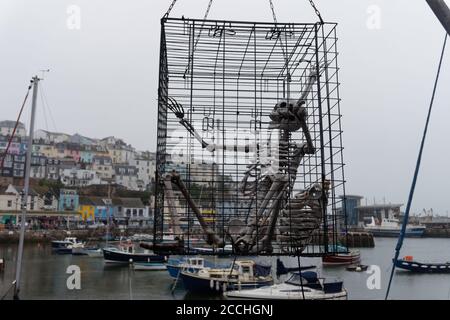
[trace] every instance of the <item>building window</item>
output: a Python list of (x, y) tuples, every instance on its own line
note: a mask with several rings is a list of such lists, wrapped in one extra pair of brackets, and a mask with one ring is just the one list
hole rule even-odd
[(12, 200), (8, 200), (7, 203), (7, 207), (10, 208), (12, 207)]
[(143, 215), (143, 209), (139, 209), (139, 216), (142, 217)]
[(131, 210), (129, 209), (126, 210), (126, 215), (129, 216), (131, 215)]
[(137, 216), (137, 209), (133, 209), (133, 216)]

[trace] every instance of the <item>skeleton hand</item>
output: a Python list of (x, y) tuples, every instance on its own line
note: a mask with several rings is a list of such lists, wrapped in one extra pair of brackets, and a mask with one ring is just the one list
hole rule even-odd
[(167, 107), (175, 114), (177, 118), (182, 119), (184, 118), (184, 110), (181, 104), (180, 105), (177, 101), (170, 97), (168, 97)]

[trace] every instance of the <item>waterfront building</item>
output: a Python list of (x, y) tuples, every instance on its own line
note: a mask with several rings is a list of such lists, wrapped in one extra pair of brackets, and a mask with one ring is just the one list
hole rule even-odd
[[(21, 152), (21, 138), (16, 136), (12, 139), (12, 140), (8, 150), (8, 153), (13, 155), (22, 153)], [(0, 135), (0, 154), (4, 154), (8, 145), (9, 140), (11, 136), (6, 136)]]
[[(0, 196), (1, 200), (0, 201), (0, 210), (21, 210), (21, 201), (23, 194), (23, 187), (10, 184), (9, 186), (5, 188)], [(42, 210), (44, 206), (43, 203), (43, 198), (39, 199), (40, 195), (34, 190), (35, 189), (30, 187), (27, 202), (27, 210), (32, 211)]]
[(92, 170), (81, 169), (74, 167), (70, 169), (63, 169), (60, 175), (60, 180), (65, 186), (74, 187), (82, 187), (90, 185), (103, 184), (107, 182), (102, 181), (96, 171)]
[(401, 212), (400, 208), (404, 205), (402, 204), (375, 204), (371, 205), (357, 206), (356, 209), (358, 213), (358, 225), (362, 226), (370, 221), (373, 216), (377, 221), (381, 222), (384, 218), (389, 219), (400, 219)]
[(131, 190), (141, 190), (138, 188), (143, 186), (139, 185), (138, 182), (137, 170), (136, 167), (128, 165), (122, 164), (116, 164), (118, 165), (114, 165), (115, 175), (115, 183), (124, 187)]
[(135, 150), (131, 145), (127, 144), (122, 140), (114, 137), (109, 137), (102, 139), (99, 143), (105, 147), (108, 151), (109, 155), (111, 158), (114, 164), (129, 164), (132, 159), (134, 158)]
[(100, 178), (104, 180), (108, 180), (113, 178), (114, 174), (113, 164), (112, 163), (112, 159), (108, 156), (97, 156), (97, 155), (92, 158), (92, 164), (90, 165), (90, 169), (96, 171)]
[(69, 140), (70, 136), (69, 134), (64, 133), (52, 132), (44, 130), (41, 129), (34, 132), (34, 138), (38, 140), (42, 140), (49, 144), (56, 144), (66, 142)]
[[(2, 120), (4, 121), (0, 121), (0, 135), (6, 136), (10, 136), (13, 132), (16, 122), (11, 120)], [(15, 134), (15, 136), (20, 137), (25, 137), (26, 135), (26, 129), (24, 124), (20, 122), (19, 121)]]
[(137, 153), (134, 158), (130, 161), (130, 165), (136, 167), (138, 180), (142, 180), (143, 189), (149, 189), (151, 184), (155, 178), (155, 173), (156, 167), (155, 158), (151, 157), (151, 153)]
[(149, 207), (144, 205), (140, 198), (119, 198), (113, 200), (113, 204), (117, 207), (116, 213), (117, 217), (125, 218), (128, 222), (128, 226), (142, 226), (146, 225), (150, 223)]
[(338, 214), (341, 214), (343, 209), (345, 210), (344, 214), (346, 215), (347, 219), (347, 225), (350, 226), (358, 226), (359, 222), (358, 210), (357, 208), (361, 206), (361, 201), (363, 198), (362, 196), (354, 195), (345, 195), (345, 197), (341, 195), (340, 198), (342, 201), (342, 207), (338, 210)]
[(33, 154), (46, 156), (48, 158), (55, 158), (59, 156), (58, 150), (57, 149), (54, 144), (46, 141), (47, 140), (41, 139), (34, 139), (33, 142), (32, 150)]
[(31, 167), (30, 176), (31, 178), (40, 179), (45, 179), (47, 176), (47, 157), (42, 155), (32, 155), (31, 162)]
[(58, 204), (58, 210), (61, 211), (74, 211), (78, 210), (79, 204), (79, 196), (76, 190), (72, 189), (61, 189), (60, 192)]
[(95, 206), (94, 204), (89, 197), (80, 196), (79, 199), (79, 204), (78, 211), (81, 215), (83, 221), (95, 221)]
[(96, 139), (94, 139), (80, 135), (80, 134), (77, 133), (73, 135), (68, 139), (68, 142), (72, 144), (83, 145), (94, 145), (97, 143)]

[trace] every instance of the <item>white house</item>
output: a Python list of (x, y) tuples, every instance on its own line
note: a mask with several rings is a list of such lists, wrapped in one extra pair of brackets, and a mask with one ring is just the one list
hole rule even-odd
[(139, 188), (143, 188), (143, 184), (139, 183), (139, 180), (137, 174), (137, 168), (133, 166), (127, 165), (116, 165), (114, 166), (115, 174), (115, 180), (116, 184), (123, 186), (130, 190), (142, 190)]
[(69, 141), (69, 140), (71, 136), (68, 134), (64, 133), (52, 132), (40, 129), (34, 132), (34, 139), (38, 140), (41, 139), (47, 143), (61, 143)]
[(148, 187), (155, 178), (155, 174), (156, 166), (155, 159), (144, 156), (140, 154), (136, 154), (135, 158), (130, 161), (130, 165), (136, 167), (136, 172), (138, 179), (142, 181), (145, 189)]
[(76, 187), (80, 187), (98, 184), (103, 184), (103, 183), (96, 171), (92, 170), (81, 169), (75, 168), (69, 169), (62, 169), (60, 177), (61, 181), (65, 186)]
[(108, 156), (94, 156), (92, 159), (92, 163), (89, 167), (93, 170), (96, 171), (100, 178), (108, 180), (113, 178), (114, 172), (112, 161), (112, 159)]
[[(53, 195), (49, 192), (42, 192), (42, 195), (34, 188), (30, 188), (27, 203), (27, 210), (32, 211), (52, 210), (56, 210), (58, 204), (56, 196)], [(23, 191), (24, 193), (23, 187), (15, 186), (10, 184), (8, 187), (1, 189), (0, 187), (0, 210), (21, 210), (21, 202)]]
[[(5, 121), (0, 121), (0, 135), (9, 136), (7, 135), (12, 135), (16, 123), (15, 121), (7, 120), (3, 120)], [(24, 124), (20, 122), (19, 123), (15, 133), (15, 136), (20, 137), (25, 137), (26, 135), (26, 129)]]

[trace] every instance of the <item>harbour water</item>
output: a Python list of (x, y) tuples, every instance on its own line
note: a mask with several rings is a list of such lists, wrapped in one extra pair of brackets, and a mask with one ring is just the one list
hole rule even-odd
[[(182, 299), (208, 298), (187, 294), (180, 285), (172, 294), (171, 290), (173, 282), (166, 271), (134, 271), (131, 267), (105, 265), (102, 258), (93, 258), (85, 256), (60, 255), (52, 254), (50, 245), (29, 244), (25, 246), (22, 282), (21, 298), (26, 299)], [(396, 239), (392, 238), (376, 238), (375, 248), (365, 248), (361, 249), (362, 264), (378, 266), (380, 271), (380, 289), (373, 288), (376, 284), (375, 275), (364, 272), (352, 272), (346, 271), (345, 267), (322, 267), (320, 258), (301, 258), (302, 265), (317, 265), (319, 274), (326, 277), (336, 277), (344, 280), (344, 285), (348, 291), (349, 299), (383, 299), (386, 290)], [(405, 271), (396, 271), (391, 292), (391, 299), (450, 299), (450, 274), (411, 274)], [(419, 261), (436, 261), (443, 262), (450, 261), (450, 239), (406, 239), (401, 255), (411, 255)], [(14, 278), (16, 245), (4, 244), (0, 246), (0, 257), (5, 259), (6, 265), (4, 272), (0, 274), (0, 295), (7, 290)], [(66, 271), (70, 265), (76, 265), (80, 267), (81, 273), (81, 289), (68, 290), (66, 282), (69, 276)], [(298, 258), (292, 257), (281, 257), (286, 266), (296, 266)], [(217, 263), (224, 264), (228, 259), (217, 259)], [(258, 261), (264, 261), (267, 257), (260, 257)], [(13, 294), (9, 294), (5, 299), (10, 299)]]

